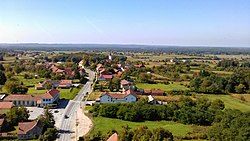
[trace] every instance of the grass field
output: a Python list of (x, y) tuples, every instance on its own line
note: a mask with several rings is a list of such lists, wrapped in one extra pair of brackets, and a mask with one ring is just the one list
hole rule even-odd
[[(73, 88), (73, 89), (70, 93), (70, 89), (59, 89), (60, 91), (60, 97), (62, 100), (62, 98), (66, 99), (70, 99), (70, 100), (74, 99), (74, 97), (78, 94), (82, 87), (78, 87), (80, 88)], [(48, 90), (35, 90), (35, 88), (29, 88), (27, 95), (28, 94), (43, 94)]]
[(44, 78), (40, 78), (36, 79), (35, 78), (31, 79), (23, 79), (25, 78), (21, 75), (16, 75), (11, 78), (15, 78), (22, 82), (23, 82), (23, 84), (27, 86), (28, 85), (33, 85), (37, 84), (41, 81), (42, 81), (46, 80)]
[(170, 121), (153, 121), (137, 122), (133, 122), (125, 121), (117, 119), (108, 118), (100, 117), (94, 117), (93, 119), (94, 125), (93, 132), (92, 130), (91, 134), (98, 132), (96, 131), (100, 131), (105, 134), (106, 133), (110, 130), (115, 129), (118, 133), (121, 132), (122, 128), (123, 125), (127, 125), (131, 128), (133, 129), (144, 125), (144, 126), (148, 126), (148, 128), (153, 129), (161, 127), (170, 131), (174, 134), (173, 135), (179, 136), (183, 136), (189, 132), (193, 131), (192, 130), (192, 125), (185, 125), (183, 124)]
[(165, 85), (167, 84), (151, 84), (143, 83), (139, 83), (135, 85), (138, 86), (136, 87), (143, 89), (160, 89), (165, 91), (169, 91), (176, 90), (174, 91), (183, 90), (188, 90), (188, 88), (182, 85), (176, 84), (176, 83)]
[(246, 112), (250, 111), (250, 105), (246, 104), (247, 103), (242, 102), (238, 99), (233, 97), (234, 96), (228, 95), (217, 95), (208, 94), (204, 95), (201, 95), (211, 100), (219, 99), (223, 101), (225, 105), (226, 108), (237, 109), (243, 111), (241, 112)]

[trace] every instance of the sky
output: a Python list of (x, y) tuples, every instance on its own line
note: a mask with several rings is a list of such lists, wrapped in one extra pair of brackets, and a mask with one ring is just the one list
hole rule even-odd
[(0, 0), (0, 43), (86, 43), (109, 44), (139, 44), (152, 45), (209, 46), (221, 46), (250, 47), (250, 0), (38, 0)]

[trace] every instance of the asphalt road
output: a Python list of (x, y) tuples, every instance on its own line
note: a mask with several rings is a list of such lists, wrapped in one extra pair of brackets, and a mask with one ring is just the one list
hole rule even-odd
[[(75, 138), (77, 133), (74, 129), (76, 118), (76, 112), (79, 107), (80, 106), (85, 103), (87, 99), (85, 99), (82, 103), (82, 100), (85, 96), (87, 92), (90, 93), (92, 92), (91, 85), (95, 76), (94, 72), (88, 69), (86, 69), (87, 73), (89, 73), (89, 80), (84, 86), (78, 94), (73, 100), (70, 100), (66, 108), (62, 118), (57, 141), (65, 141), (76, 140), (76, 138)], [(64, 117), (67, 116), (67, 118)]]

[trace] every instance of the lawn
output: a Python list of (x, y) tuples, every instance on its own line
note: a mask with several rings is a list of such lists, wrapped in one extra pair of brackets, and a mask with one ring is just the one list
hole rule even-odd
[(23, 79), (25, 78), (21, 75), (16, 75), (11, 78), (15, 78), (22, 82), (23, 82), (23, 84), (27, 86), (30, 85), (35, 85), (39, 83), (40, 81), (44, 81), (45, 79), (44, 78), (40, 78), (36, 79), (35, 78), (31, 79)]
[(176, 83), (165, 85), (167, 84), (159, 84), (161, 83), (155, 84), (139, 83), (135, 85), (138, 86), (136, 87), (143, 89), (160, 89), (166, 91), (171, 91), (175, 90), (173, 91), (184, 90), (188, 90), (188, 88), (182, 85), (176, 84)]
[(154, 121), (136, 122), (124, 121), (122, 120), (109, 118), (101, 117), (94, 117), (93, 119), (94, 127), (92, 132), (90, 133), (92, 134), (98, 132), (96, 131), (100, 131), (105, 134), (106, 133), (110, 130), (115, 129), (118, 133), (121, 132), (122, 128), (122, 126), (127, 124), (129, 127), (133, 129), (140, 126), (146, 126), (151, 129), (153, 129), (161, 127), (170, 131), (174, 134), (173, 135), (179, 136), (183, 136), (189, 132), (193, 131), (192, 130), (192, 125), (185, 125), (183, 124), (170, 121)]
[[(62, 98), (66, 99), (70, 99), (70, 100), (74, 99), (77, 94), (78, 94), (82, 87), (78, 87), (80, 88), (73, 88), (73, 89), (70, 93), (70, 89), (59, 89), (60, 93), (60, 97), (62, 100)], [(35, 90), (35, 88), (29, 88), (27, 95), (28, 94), (42, 94), (47, 93), (45, 92), (49, 90)]]
[(205, 97), (206, 97), (211, 100), (219, 99), (223, 101), (225, 105), (226, 108), (237, 109), (243, 111), (241, 112), (246, 112), (250, 111), (250, 105), (246, 104), (247, 103), (242, 102), (238, 99), (233, 97), (234, 96), (228, 95), (217, 95), (207, 94), (205, 95), (201, 95)]
[(73, 88), (73, 89), (70, 93), (70, 89), (59, 89), (60, 91), (60, 98), (62, 99), (63, 98), (71, 100), (74, 99), (77, 94), (78, 94), (82, 87), (78, 87), (80, 88)]

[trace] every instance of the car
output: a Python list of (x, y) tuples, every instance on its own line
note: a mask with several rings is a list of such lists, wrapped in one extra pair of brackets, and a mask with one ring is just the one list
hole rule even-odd
[(60, 111), (56, 110), (55, 109), (54, 113), (58, 113)]
[(69, 118), (66, 114), (64, 117), (65, 119)]

